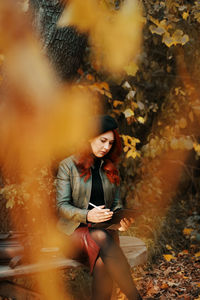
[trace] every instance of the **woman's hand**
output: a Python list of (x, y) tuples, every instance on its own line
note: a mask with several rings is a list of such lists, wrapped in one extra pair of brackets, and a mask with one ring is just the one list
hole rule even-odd
[(128, 230), (128, 229), (134, 221), (134, 219), (132, 218), (126, 219), (128, 218), (125, 218), (120, 221), (120, 226), (118, 230), (120, 231), (124, 231)]
[[(101, 205), (103, 206), (98, 206), (98, 208), (94, 208), (88, 211), (87, 216), (87, 220), (88, 222), (97, 223), (104, 222), (111, 219), (113, 214), (113, 212), (109, 209), (105, 209), (105, 205)], [(99, 208), (101, 209), (98, 209)]]

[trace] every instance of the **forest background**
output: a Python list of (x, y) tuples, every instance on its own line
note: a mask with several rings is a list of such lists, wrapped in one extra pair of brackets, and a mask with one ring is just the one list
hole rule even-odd
[[(120, 133), (123, 143), (123, 155), (120, 167), (122, 186), (122, 198), (126, 207), (137, 207), (142, 213), (127, 233), (142, 238), (148, 246), (148, 261), (151, 265), (155, 259), (164, 252), (166, 261), (174, 260), (175, 254), (193, 245), (194, 257), (199, 260), (200, 226), (200, 210), (199, 206), (200, 172), (199, 158), (200, 154), (199, 131), (200, 104), (199, 93), (200, 53), (199, 29), (200, 15), (200, 1), (140, 1), (142, 17), (136, 19), (136, 8), (134, 12), (136, 21), (126, 24), (120, 23), (116, 30), (118, 34), (108, 47), (103, 49), (101, 42), (106, 40), (94, 40), (95, 31), (81, 23), (79, 19), (73, 18), (72, 9), (58, 1), (29, 0), (20, 2), (21, 16), (14, 13), (20, 8), (12, 3), (13, 9), (1, 4), (0, 9), (11, 19), (1, 18), (0, 60), (1, 64), (1, 89), (2, 101), (1, 116), (9, 128), (8, 132), (1, 125), (2, 143), (0, 156), (2, 169), (0, 194), (1, 200), (0, 228), (3, 232), (13, 229), (26, 229), (28, 225), (21, 218), (21, 211), (25, 210), (30, 215), (28, 200), (33, 196), (29, 185), (23, 178), (29, 169), (33, 167), (37, 183), (33, 183), (37, 191), (34, 200), (38, 207), (44, 207), (41, 202), (42, 196), (48, 189), (48, 203), (51, 208), (54, 197), (54, 179), (49, 167), (36, 168), (32, 162), (24, 169), (20, 166), (21, 158), (25, 154), (25, 165), (31, 156), (26, 154), (29, 149), (27, 138), (36, 136), (32, 129), (33, 123), (27, 124), (27, 120), (34, 119), (36, 110), (48, 113), (54, 97), (64, 99), (65, 87), (58, 91), (57, 85), (74, 84), (79, 89), (74, 94), (73, 87), (67, 92), (73, 100), (78, 93), (90, 93), (89, 100), (93, 101), (92, 111), (111, 114), (118, 120)], [(71, 102), (64, 108), (68, 110), (66, 129), (69, 133), (69, 124), (78, 124), (78, 119), (83, 118), (82, 111), (85, 104), (75, 100), (75, 109)], [(107, 18), (121, 12), (126, 1), (121, 0), (99, 0), (103, 12), (108, 12)], [(72, 153), (76, 138), (70, 138), (64, 150), (59, 152), (59, 158), (55, 155), (54, 165), (64, 155)], [(120, 33), (126, 32), (133, 51), (132, 59), (125, 51)], [(105, 22), (108, 38), (116, 34), (108, 25), (102, 14), (93, 13), (102, 27)], [(46, 67), (46, 59), (35, 50), (29, 33), (41, 41), (37, 47), (47, 59), (51, 68)], [(46, 122), (52, 123), (58, 121), (58, 115), (42, 121), (38, 128)], [(86, 8), (88, 0), (82, 7), (81, 16), (88, 17)], [(40, 149), (41, 157), (46, 156), (44, 143)], [(70, 16), (75, 25), (66, 26)], [(129, 31), (131, 24), (134, 30), (134, 40)], [(59, 146), (63, 149), (62, 137), (55, 137), (60, 142)], [(33, 71), (32, 82), (25, 81), (26, 75), (31, 77)], [(23, 120), (17, 130), (14, 129), (18, 120)], [(18, 142), (25, 144), (23, 151), (18, 147)], [(121, 65), (115, 64), (115, 58), (121, 61)], [(37, 216), (32, 218), (31, 223), (37, 222)], [(20, 154), (19, 159), (15, 162), (16, 153)], [(7, 106), (5, 99), (12, 99)], [(64, 116), (58, 127), (63, 126)], [(49, 146), (55, 150), (55, 142)], [(18, 176), (22, 168), (24, 172), (22, 176)], [(61, 13), (63, 18), (57, 26)], [(15, 56), (10, 55), (11, 47)], [(99, 36), (103, 33), (97, 28)], [(19, 36), (22, 42), (19, 47)], [(17, 51), (22, 49), (21, 56)], [(9, 112), (6, 119), (5, 111)], [(31, 24), (26, 20), (31, 18)], [(24, 21), (19, 19), (23, 15)], [(26, 134), (22, 134), (24, 127)], [(38, 70), (37, 75), (34, 64)], [(103, 51), (107, 51), (108, 56)]]

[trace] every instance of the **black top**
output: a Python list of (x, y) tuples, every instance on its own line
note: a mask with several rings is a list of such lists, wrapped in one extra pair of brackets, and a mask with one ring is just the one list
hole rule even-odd
[[(97, 206), (103, 205), (105, 204), (104, 199), (104, 194), (103, 190), (102, 181), (99, 172), (100, 167), (101, 163), (101, 159), (99, 158), (95, 158), (93, 167), (91, 167), (92, 177), (92, 186), (91, 193), (90, 202)], [(87, 207), (90, 209), (94, 208), (90, 205)]]

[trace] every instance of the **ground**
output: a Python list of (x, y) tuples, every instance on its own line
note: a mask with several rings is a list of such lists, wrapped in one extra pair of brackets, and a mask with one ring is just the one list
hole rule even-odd
[[(200, 242), (199, 238), (200, 228), (200, 216), (195, 212), (198, 211), (197, 204), (195, 200), (196, 206), (194, 205), (192, 210), (187, 210), (187, 217), (180, 219), (179, 226), (179, 236), (176, 230), (178, 249), (167, 244), (165, 253), (157, 258), (154, 263), (134, 268), (132, 274), (137, 287), (144, 299), (158, 299), (162, 300), (167, 299), (196, 300), (200, 300)], [(126, 299), (122, 293), (118, 290), (118, 299)], [(173, 233), (171, 233), (171, 234), (173, 238)]]
[(136, 268), (133, 274), (133, 277), (140, 292), (144, 299), (162, 299), (160, 300), (169, 299), (180, 299), (185, 300), (200, 299), (200, 247), (196, 245), (191, 244), (188, 250), (184, 249), (179, 253), (175, 253), (173, 260), (167, 261), (164, 257), (159, 259), (156, 263), (151, 266), (151, 268), (144, 267), (140, 267)]

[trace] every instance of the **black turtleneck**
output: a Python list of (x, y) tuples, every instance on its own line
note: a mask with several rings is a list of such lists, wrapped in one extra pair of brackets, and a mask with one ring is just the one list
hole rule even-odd
[[(91, 193), (90, 202), (97, 206), (103, 205), (105, 204), (104, 199), (104, 194), (103, 190), (102, 181), (99, 172), (100, 167), (101, 163), (101, 159), (99, 158), (95, 158), (94, 160), (94, 164), (91, 168), (92, 178), (92, 186)], [(92, 209), (93, 207), (89, 205), (88, 209)]]

